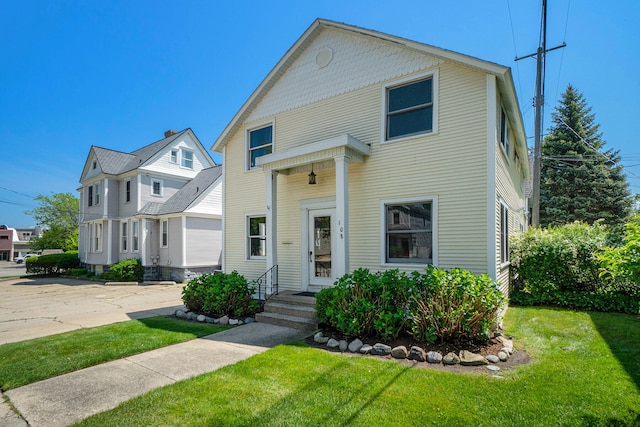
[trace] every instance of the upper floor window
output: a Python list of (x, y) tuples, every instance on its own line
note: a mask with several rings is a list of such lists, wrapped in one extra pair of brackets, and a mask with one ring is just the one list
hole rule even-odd
[(424, 79), (393, 87), (387, 88), (386, 97), (386, 123), (385, 127), (386, 131), (385, 140), (391, 140), (403, 137), (424, 133), (433, 132), (434, 103), (433, 90), (433, 77)]
[(92, 166), (92, 167), (94, 170), (97, 169), (97, 161), (93, 161)]
[(507, 117), (504, 109), (501, 109), (500, 130), (500, 142), (505, 152), (507, 158), (509, 158), (510, 148), (511, 150), (510, 144), (511, 146), (510, 138), (511, 140), (510, 129), (508, 123)]
[(186, 168), (193, 169), (193, 153), (194, 152), (183, 149), (181, 149), (181, 166)]
[(173, 163), (177, 163), (178, 155), (178, 150), (174, 150), (176, 149), (172, 150), (171, 149), (170, 156), (170, 162)]
[(248, 146), (248, 159), (249, 169), (256, 168), (256, 158), (272, 153), (273, 141), (273, 126), (269, 125), (258, 129), (250, 130), (248, 134), (249, 143)]
[(95, 201), (95, 205), (100, 205), (101, 186), (100, 183), (95, 183), (97, 184), (94, 184)]
[(88, 207), (93, 206), (93, 186), (91, 185), (87, 187), (87, 205), (90, 206)]
[(101, 186), (99, 182), (96, 183), (87, 187), (87, 204), (89, 207), (95, 205), (99, 205), (100, 203)]
[(127, 180), (125, 183), (125, 202), (130, 202), (131, 200), (131, 180)]
[(153, 195), (158, 196), (162, 196), (162, 182), (161, 180), (153, 179), (151, 183), (152, 196)]

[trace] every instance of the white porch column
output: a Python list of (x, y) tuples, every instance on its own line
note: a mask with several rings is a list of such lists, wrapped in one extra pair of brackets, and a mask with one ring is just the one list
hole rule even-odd
[(337, 254), (332, 260), (336, 278), (340, 277), (347, 273), (349, 269), (349, 241), (348, 212), (348, 173), (349, 159), (344, 156), (339, 156), (334, 158), (335, 162), (336, 184), (336, 199), (337, 243)]
[[(266, 258), (267, 263), (266, 268), (267, 270), (278, 264), (277, 249), (277, 171), (267, 170), (266, 175)], [(272, 285), (269, 282), (267, 286)]]

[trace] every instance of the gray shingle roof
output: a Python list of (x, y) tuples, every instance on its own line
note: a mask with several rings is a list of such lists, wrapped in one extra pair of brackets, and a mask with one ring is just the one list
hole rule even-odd
[(162, 215), (183, 212), (215, 182), (222, 174), (222, 166), (215, 166), (211, 168), (204, 169), (197, 174), (191, 181), (186, 184), (164, 203), (149, 202), (138, 212), (139, 214), (156, 215)]

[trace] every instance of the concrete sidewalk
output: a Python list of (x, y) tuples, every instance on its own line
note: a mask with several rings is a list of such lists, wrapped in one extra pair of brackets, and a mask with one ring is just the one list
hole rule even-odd
[[(23, 416), (23, 421), (9, 413), (0, 419), (0, 426), (25, 426), (27, 421), (32, 427), (45, 426), (52, 427), (68, 425), (100, 412), (114, 408), (119, 404), (153, 389), (218, 369), (245, 359), (273, 347), (306, 337), (310, 332), (262, 323), (250, 323), (216, 334), (91, 367), (8, 391), (6, 395)], [(3, 403), (0, 407), (0, 418), (6, 412)]]

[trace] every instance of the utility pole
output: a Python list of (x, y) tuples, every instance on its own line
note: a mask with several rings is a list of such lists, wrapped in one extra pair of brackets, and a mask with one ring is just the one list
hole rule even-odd
[(541, 35), (539, 46), (536, 53), (514, 59), (517, 61), (535, 56), (537, 61), (536, 74), (536, 91), (534, 99), (535, 112), (534, 149), (534, 157), (532, 191), (532, 226), (539, 226), (540, 196), (541, 154), (542, 134), (543, 123), (545, 59), (546, 53), (566, 46), (566, 43), (547, 50), (546, 45), (546, 32), (547, 10), (546, 0), (542, 0), (542, 12)]

